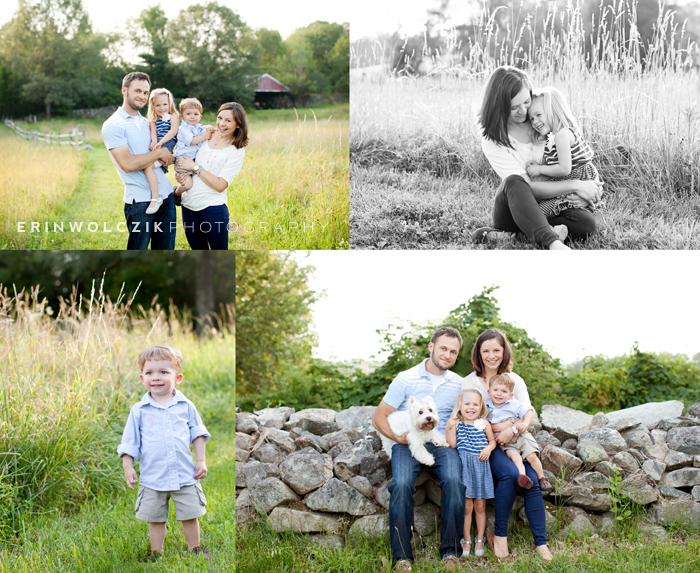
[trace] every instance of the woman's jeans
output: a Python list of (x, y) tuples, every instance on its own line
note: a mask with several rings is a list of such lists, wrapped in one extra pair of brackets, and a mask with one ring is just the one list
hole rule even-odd
[(210, 206), (200, 211), (195, 211), (182, 207), (183, 226), (187, 240), (192, 250), (228, 250), (228, 237), (229, 211), (226, 205)]
[[(391, 495), (389, 510), (390, 540), (393, 564), (402, 559), (414, 560), (411, 546), (412, 528), (414, 520), (414, 509), (415, 479), (423, 466), (411, 454), (408, 446), (395, 443), (392, 448), (392, 468), (393, 482), (388, 488)], [(461, 556), (462, 550), (459, 542), (462, 536), (464, 527), (465, 487), (461, 480), (461, 461), (456, 449), (449, 447), (438, 447), (431, 443), (426, 443), (426, 448), (435, 457), (435, 463), (432, 468), (438, 479), (438, 484), (442, 491), (441, 495), (440, 554), (441, 558), (451, 555)]]
[[(495, 513), (495, 535), (501, 537), (508, 537), (508, 522), (514, 503), (517, 487), (518, 470), (515, 465), (500, 448), (496, 447), (489, 459), (495, 487), (494, 497)], [(523, 489), (522, 493), (525, 503), (525, 511), (536, 546), (546, 545), (546, 527), (544, 503), (538, 483), (538, 476), (529, 463), (523, 460), (527, 476), (533, 481), (533, 485), (529, 490)]]
[(563, 224), (568, 227), (568, 235), (573, 239), (584, 239), (595, 232), (596, 224), (594, 215), (585, 209), (566, 209), (552, 219), (547, 219), (538, 204), (530, 186), (520, 175), (512, 175), (503, 180), (495, 200), (493, 218), (493, 226), (497, 229), (510, 232), (522, 232), (544, 248), (548, 248), (553, 241), (558, 240), (557, 234), (553, 231), (552, 226)]

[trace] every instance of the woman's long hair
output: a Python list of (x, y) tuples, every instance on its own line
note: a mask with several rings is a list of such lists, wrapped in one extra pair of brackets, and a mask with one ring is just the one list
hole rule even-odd
[(510, 66), (501, 66), (494, 71), (488, 81), (479, 114), (479, 120), (485, 137), (500, 145), (513, 148), (508, 136), (507, 125), (511, 110), (511, 101), (525, 86), (532, 93), (532, 86), (528, 76), (524, 71)]
[(236, 123), (236, 127), (233, 132), (231, 143), (238, 149), (245, 147), (249, 143), (247, 119), (243, 106), (241, 104), (234, 102), (229, 102), (221, 105), (217, 113), (217, 115), (223, 111), (229, 111), (231, 112)]
[(487, 329), (480, 334), (475, 343), (472, 350), (471, 361), (476, 374), (479, 378), (484, 376), (485, 368), (481, 354), (481, 347), (485, 341), (496, 339), (503, 349), (503, 359), (497, 370), (497, 374), (501, 374), (512, 370), (512, 351), (509, 343), (505, 335), (499, 329)]

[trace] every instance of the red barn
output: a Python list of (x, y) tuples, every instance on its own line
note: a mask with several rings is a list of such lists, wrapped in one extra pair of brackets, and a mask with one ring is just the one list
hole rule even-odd
[(290, 107), (291, 101), (289, 97), (290, 89), (269, 74), (265, 73), (259, 79), (255, 91), (254, 106), (259, 109), (280, 108), (285, 108)]

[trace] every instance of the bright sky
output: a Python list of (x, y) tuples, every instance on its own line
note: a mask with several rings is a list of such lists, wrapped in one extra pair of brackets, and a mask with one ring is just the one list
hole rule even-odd
[(327, 296), (314, 305), (314, 323), (320, 340), (315, 356), (325, 359), (369, 359), (380, 347), (380, 338), (375, 331), (403, 318), (416, 322), (437, 321), (488, 285), (501, 286), (495, 293), (503, 320), (521, 326), (553, 355), (567, 364), (585, 356), (599, 354), (614, 356), (628, 353), (636, 340), (642, 350), (684, 353), (690, 357), (700, 351), (700, 303), (697, 284), (699, 255), (692, 252), (580, 252), (557, 254), (541, 251), (315, 251), (302, 261), (317, 268), (309, 285), (315, 290), (325, 290)]
[(427, 17), (427, 10), (440, 4), (438, 0), (379, 0), (353, 0), (352, 5), (353, 14), (350, 20), (350, 36), (351, 42), (366, 37), (373, 37), (382, 33), (402, 32), (411, 35), (415, 34), (423, 30)]
[[(345, 2), (333, 2), (326, 0), (305, 0), (300, 4), (284, 0), (271, 0), (247, 2), (233, 2), (229, 0), (218, 0), (219, 4), (227, 6), (237, 12), (247, 24), (253, 28), (263, 27), (279, 31), (284, 39), (298, 28), (303, 27), (317, 20), (340, 23), (349, 21), (350, 11)], [(93, 28), (100, 32), (123, 31), (126, 20), (131, 17), (136, 17), (149, 6), (162, 5), (168, 19), (176, 17), (180, 10), (197, 3), (205, 4), (207, 0), (194, 1), (190, 0), (169, 0), (165, 3), (154, 0), (133, 4), (119, 4), (118, 12), (114, 5), (103, 0), (83, 0), (83, 4), (86, 8), (93, 24)], [(18, 0), (3, 0), (3, 9), (0, 13), (0, 25), (10, 20), (16, 11), (18, 4)]]

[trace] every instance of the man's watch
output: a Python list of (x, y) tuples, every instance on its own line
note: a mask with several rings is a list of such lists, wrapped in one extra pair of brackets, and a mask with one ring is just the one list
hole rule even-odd
[(202, 169), (201, 165), (195, 164), (193, 168), (194, 173), (197, 175), (199, 175), (199, 174)]

